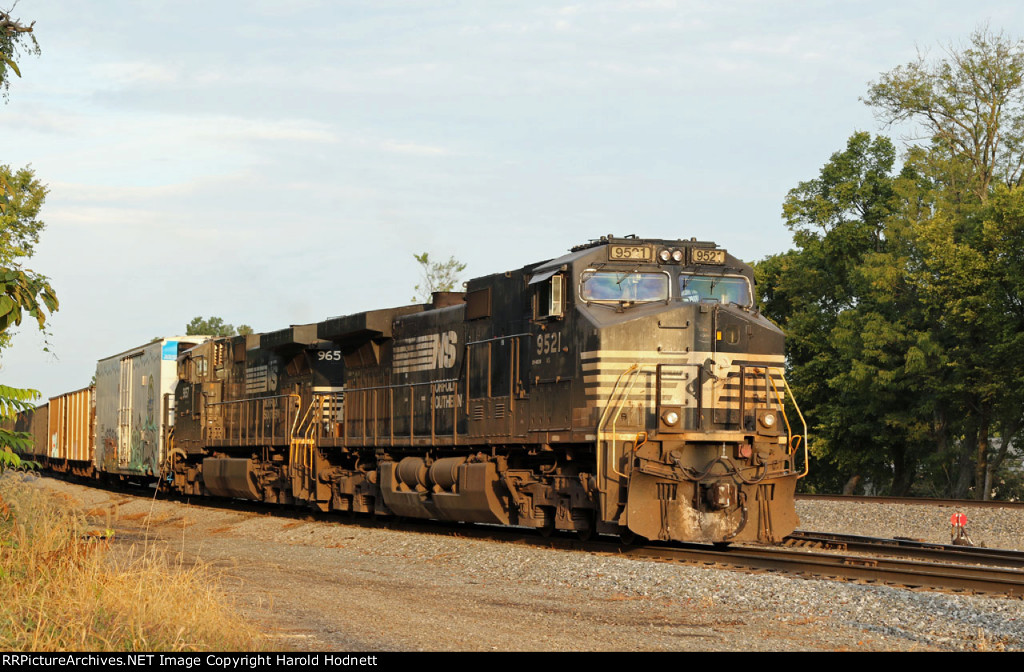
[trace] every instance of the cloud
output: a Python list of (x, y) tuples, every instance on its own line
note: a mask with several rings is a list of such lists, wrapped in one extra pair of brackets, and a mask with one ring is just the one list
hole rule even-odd
[[(212, 191), (220, 188), (211, 184), (208, 177), (184, 182), (156, 185), (114, 186), (99, 184), (87, 184), (76, 182), (56, 181), (48, 184), (51, 193), (59, 194), (61, 201), (73, 201), (77, 210), (82, 204), (141, 203), (148, 204), (161, 199), (181, 199), (203, 191)], [(77, 219), (74, 212), (63, 213), (71, 220)], [(234, 176), (234, 180), (240, 180), (241, 176)]]
[(246, 140), (278, 140), (304, 142), (333, 143), (338, 142), (338, 137), (330, 124), (304, 119), (290, 119), (274, 120), (228, 116), (212, 116), (214, 117), (182, 118), (186, 133), (198, 136), (210, 136)]
[(163, 63), (159, 63), (140, 61), (130, 61), (99, 64), (89, 68), (89, 75), (96, 83), (105, 82), (120, 86), (151, 85), (164, 85), (176, 83), (180, 80), (179, 66)]
[(424, 156), (440, 156), (449, 155), (450, 151), (442, 147), (421, 144), (409, 142), (403, 142), (389, 139), (381, 142), (379, 146), (383, 151), (392, 153), (405, 154)]
[(81, 114), (56, 112), (51, 108), (33, 105), (27, 113), (16, 113), (5, 115), (4, 126), (8, 129), (16, 129), (20, 133), (38, 133), (44, 135), (71, 135), (77, 132), (82, 126), (83, 119)]

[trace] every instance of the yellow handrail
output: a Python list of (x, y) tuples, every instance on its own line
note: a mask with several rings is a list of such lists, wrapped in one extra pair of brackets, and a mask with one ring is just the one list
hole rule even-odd
[[(599, 449), (602, 442), (607, 441), (602, 437), (608, 434), (604, 429), (609, 416), (609, 412), (615, 404), (616, 394), (620, 387), (623, 377), (631, 373), (638, 373), (642, 367), (637, 363), (633, 363), (622, 372), (618, 377), (610, 395), (608, 403), (600, 420), (597, 429), (597, 442)], [(616, 415), (628, 396), (628, 394), (636, 380), (635, 374), (628, 390), (619, 396), (616, 408)], [(615, 454), (615, 423), (613, 423), (611, 453), (613, 459)], [(598, 470), (597, 477), (600, 482), (602, 465), (606, 460), (598, 459), (597, 464)], [(626, 475), (618, 471), (613, 464), (611, 470), (616, 474), (622, 477), (626, 477)]]
[(617, 475), (623, 478), (628, 478), (627, 474), (620, 472), (615, 466), (617, 458), (616, 451), (617, 427), (617, 422), (621, 414), (619, 411), (628, 400), (630, 394), (639, 376), (642, 367), (638, 367), (631, 380), (629, 386), (622, 395), (612, 423), (611, 461), (611, 469)]
[[(782, 369), (777, 369), (778, 373), (784, 384), (785, 389), (788, 393), (792, 401), (803, 426), (803, 439), (802, 443), (804, 451), (804, 469), (802, 473), (797, 476), (801, 479), (809, 473), (809, 443), (807, 423), (802, 413), (796, 400), (796, 396), (789, 385)], [(790, 445), (787, 446), (787, 451), (791, 456), (795, 453), (801, 443), (800, 439), (800, 435), (793, 435), (777, 387), (769, 374), (769, 380), (782, 409), (784, 419), (787, 426), (787, 431), (790, 437)]]

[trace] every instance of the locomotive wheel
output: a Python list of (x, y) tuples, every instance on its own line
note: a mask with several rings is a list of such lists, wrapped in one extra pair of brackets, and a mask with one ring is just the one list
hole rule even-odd
[(626, 529), (625, 531), (620, 533), (619, 536), (620, 541), (623, 546), (630, 546), (642, 544), (646, 541), (646, 538), (633, 532), (632, 530)]
[(578, 539), (585, 542), (593, 538), (595, 533), (596, 521), (596, 517), (592, 511), (587, 513), (586, 517), (587, 519), (587, 526), (576, 530), (576, 534)]

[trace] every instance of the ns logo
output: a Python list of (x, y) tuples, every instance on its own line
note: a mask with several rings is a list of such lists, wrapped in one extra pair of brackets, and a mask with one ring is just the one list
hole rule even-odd
[(431, 368), (451, 368), (455, 363), (456, 355), (457, 335), (454, 330), (439, 334), (431, 335), (433, 356)]
[(456, 331), (451, 330), (442, 333), (426, 335), (401, 341), (396, 344), (394, 355), (394, 372), (399, 373), (404, 373), (451, 368), (456, 364), (458, 337)]

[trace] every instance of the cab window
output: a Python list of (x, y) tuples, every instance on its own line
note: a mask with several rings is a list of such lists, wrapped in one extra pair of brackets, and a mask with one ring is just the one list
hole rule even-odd
[(669, 297), (669, 277), (663, 272), (627, 272), (587, 270), (581, 275), (580, 295), (583, 300), (590, 302), (633, 303), (657, 301), (667, 301)]
[(679, 283), (680, 299), (684, 302), (700, 303), (705, 302), (713, 302), (725, 304), (732, 303), (749, 308), (752, 304), (749, 280), (742, 276), (715, 276), (688, 274), (684, 273), (679, 276)]
[(535, 318), (557, 318), (563, 316), (565, 309), (564, 286), (566, 281), (563, 274), (554, 274), (549, 278), (539, 281), (530, 282), (536, 286), (534, 297)]

